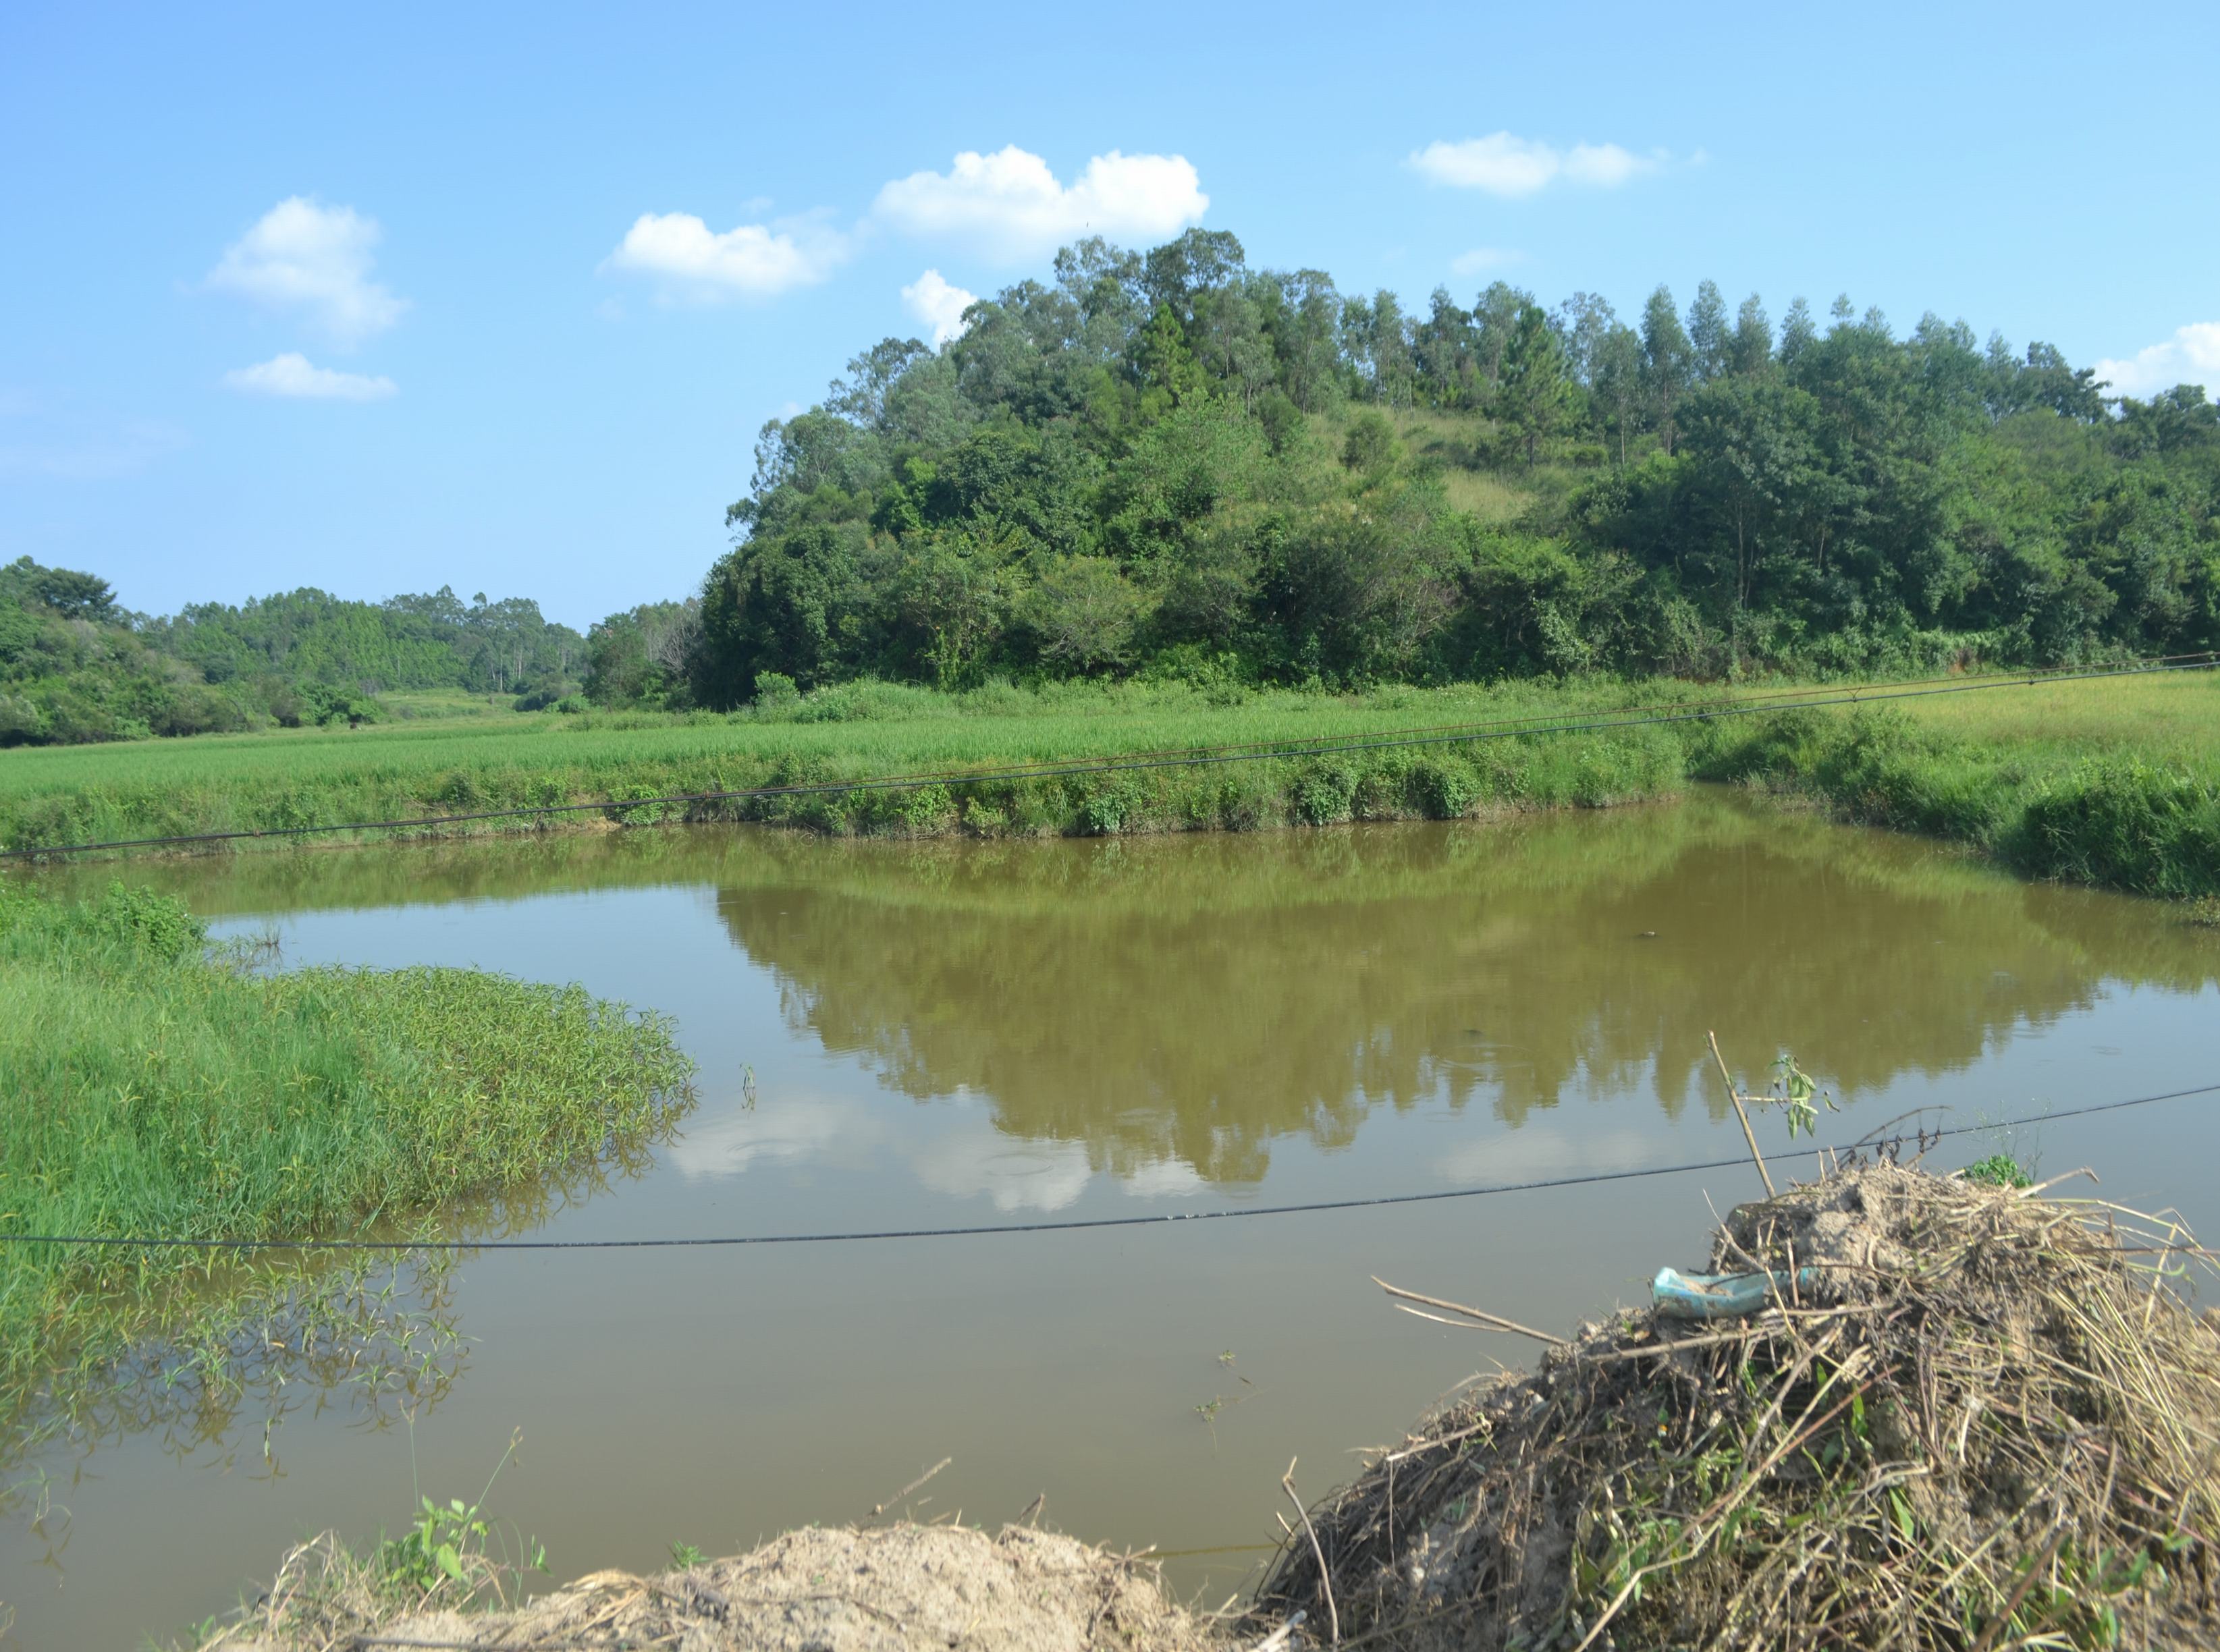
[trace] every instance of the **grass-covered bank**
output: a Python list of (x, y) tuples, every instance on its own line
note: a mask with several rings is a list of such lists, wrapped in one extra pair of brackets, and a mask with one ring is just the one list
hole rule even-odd
[(1743, 782), (1818, 800), (1844, 818), (1968, 844), (2024, 875), (2175, 899), (2195, 899), (2220, 892), (2220, 714), (2204, 761), (2167, 761), (2134, 749), (2080, 752), (1982, 742), (1885, 708), (1848, 715), (1789, 714), (1706, 728), (1692, 740), (1690, 771), (1698, 777)]
[[(264, 733), (166, 743), (18, 750), (0, 753), (0, 847), (379, 819), (972, 767), (1004, 767), (1216, 744), (1357, 736), (1375, 730), (1612, 708), (1627, 701), (1624, 685), (1602, 683), (1567, 687), (1533, 683), (1336, 695), (1287, 692), (1208, 694), (1182, 685), (1050, 685), (1031, 691), (1000, 685), (958, 695), (884, 683), (854, 683), (731, 715), (635, 713)], [(858, 802), (839, 817), (854, 830), (919, 830), (907, 805)], [(1686, 684), (1638, 691), (1652, 700), (1686, 695)], [(695, 818), (734, 818), (733, 806), (705, 806)], [(472, 830), (532, 830), (531, 822), (478, 824)]]
[[(1691, 778), (1736, 781), (1814, 798), (1854, 818), (1967, 842), (2024, 872), (2163, 895), (2195, 896), (2220, 888), (2220, 676), (2186, 674), (1995, 688), (1857, 710), (1836, 708), (1189, 767), (633, 807), (442, 829), (479, 833), (684, 820), (761, 821), (838, 834), (990, 837), (1256, 828), (1632, 802), (1669, 796)], [(22, 751), (0, 757), (0, 844), (11, 845), (292, 826), (797, 784), (824, 785), (923, 771), (1110, 758), (1150, 751), (1305, 739), (1338, 740), (1504, 718), (1640, 714), (1704, 693), (1687, 683), (1594, 682), (1331, 695), (1212, 695), (1179, 686), (992, 688), (956, 696), (882, 684), (851, 684), (733, 716), (588, 716), (550, 723), (258, 736), (185, 744)]]
[[(528, 1184), (645, 1131), (684, 1089), (690, 1069), (667, 1023), (585, 994), (469, 970), (315, 969), (265, 977), (205, 957), (203, 928), (178, 901), (118, 887), (88, 902), (49, 902), (0, 882), (0, 1231), (20, 1233), (234, 1238), (349, 1232), (412, 1217), (450, 1198)], [(96, 1359), (174, 1321), (180, 1295), (222, 1259), (194, 1250), (0, 1245), (0, 1418), (14, 1414), (61, 1361)]]

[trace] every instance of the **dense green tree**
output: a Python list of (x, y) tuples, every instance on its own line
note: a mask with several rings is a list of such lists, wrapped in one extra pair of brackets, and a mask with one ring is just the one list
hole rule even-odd
[(1723, 296), (1715, 281), (1706, 279), (1699, 283), (1697, 297), (1690, 307), (1687, 327), (1693, 377), (1705, 382), (1719, 377), (1729, 370), (1733, 338)]
[(1414, 364), (1418, 383), (1424, 387), (1425, 399), (1437, 407), (1476, 406), (1481, 399), (1475, 330), (1470, 315), (1457, 306), (1447, 289), (1437, 286), (1431, 296), (1429, 315), (1412, 328)]
[(688, 669), (700, 645), (701, 605), (699, 599), (646, 604), (609, 616), (592, 627), (587, 640), (588, 664), (582, 691), (596, 703), (678, 709), (692, 703)]
[(1384, 288), (1369, 300), (1358, 296), (1346, 301), (1341, 329), (1360, 385), (1370, 398), (1395, 408), (1410, 405), (1416, 369), (1399, 298)]
[(1018, 619), (1030, 633), (1038, 660), (1053, 671), (1082, 676), (1126, 668), (1134, 662), (1138, 631), (1147, 607), (1144, 593), (1107, 558), (1080, 556), (1052, 558), (1040, 565), (1018, 606)]
[[(1390, 291), (1348, 300), (1324, 272), (1252, 271), (1236, 237), (1199, 230), (1142, 255), (1084, 240), (1057, 256), (1053, 281), (1021, 281), (973, 307), (965, 334), (939, 351), (891, 339), (852, 361), (820, 407), (765, 427), (752, 488), (730, 514), (738, 541), (707, 581), (685, 689), (715, 706), (745, 701), (759, 676), (808, 688), (872, 672), (951, 685), (1007, 675), (1174, 674), (1328, 683), (1522, 671), (1868, 668), (1926, 664), (1967, 652), (2049, 661), (2218, 641), (2220, 418), (2198, 390), (2107, 405), (2092, 375), (2040, 345), (2019, 355), (1932, 315), (1905, 337), (1840, 299), (1824, 333), (1799, 298), (1774, 329), (1755, 294), (1732, 315), (1708, 281), (1684, 317), (1661, 286), (1630, 327), (1592, 294), (1547, 311), (1508, 283), (1492, 283), (1468, 311), (1439, 290), (1416, 316)], [(1478, 498), (1487, 521), (1452, 506)]]
[(1579, 385), (1592, 388), (1595, 385), (1606, 340), (1618, 322), (1613, 309), (1604, 298), (1585, 292), (1577, 292), (1559, 305), (1557, 325), (1565, 345), (1568, 371)]
[(1301, 271), (1292, 276), (1265, 275), (1258, 278), (1256, 296), (1278, 362), (1281, 387), (1294, 406), (1306, 414), (1324, 413), (1335, 405), (1343, 380), (1341, 327), (1344, 302), (1329, 276), (1317, 271)]
[(701, 595), (701, 642), (689, 665), (689, 686), (697, 699), (712, 705), (735, 705), (752, 697), (758, 673), (776, 671), (806, 689), (858, 672), (879, 653), (867, 535), (860, 523), (810, 522), (780, 532), (751, 536), (712, 567)]
[(25, 558), (0, 570), (0, 745), (99, 740), (235, 730), (268, 724), (365, 720), (381, 714), (374, 696), (393, 689), (463, 688), (497, 693), (534, 689), (553, 701), (569, 689), (584, 663), (583, 639), (566, 627), (548, 624), (529, 600), (465, 604), (451, 589), (371, 603), (344, 600), (310, 588), (233, 605), (193, 604), (174, 616), (155, 620), (124, 612), (106, 581), (92, 574), (44, 567)]
[(1479, 368), (1490, 393), (1501, 383), (1503, 361), (1521, 313), (1533, 302), (1533, 295), (1499, 280), (1489, 284), (1477, 297), (1472, 315)]
[(1785, 365), (1793, 365), (1818, 338), (1818, 330), (1805, 300), (1799, 296), (1793, 301), (1789, 310), (1784, 318), (1778, 353), (1780, 361)]
[(1534, 464), (1542, 442), (1556, 433), (1565, 423), (1571, 409), (1574, 385), (1568, 371), (1562, 341), (1539, 304), (1525, 304), (1514, 321), (1502, 359), (1497, 402), (1499, 418), (1523, 446), (1527, 464)]
[(1668, 289), (1662, 284), (1653, 291), (1644, 306), (1641, 330), (1643, 352), (1642, 381), (1652, 423), (1666, 454), (1672, 453), (1677, 439), (1676, 409), (1694, 377), (1693, 351)]
[(1744, 376), (1765, 371), (1771, 364), (1774, 345), (1771, 326), (1759, 296), (1754, 292), (1745, 298), (1738, 310), (1735, 327), (1726, 346), (1728, 371)]
[(1627, 463), (1631, 443), (1641, 427), (1645, 393), (1643, 352), (1639, 336), (1630, 327), (1615, 322), (1604, 334), (1593, 354), (1590, 377), (1590, 404), (1600, 432), (1612, 446), (1618, 464), (1623, 469)]

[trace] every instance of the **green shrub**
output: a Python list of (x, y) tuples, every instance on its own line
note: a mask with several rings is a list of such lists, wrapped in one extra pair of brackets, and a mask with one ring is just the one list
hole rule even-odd
[(2034, 1177), (2010, 1155), (1999, 1153), (1989, 1156), (1965, 1168), (1963, 1174), (1967, 1181), (2003, 1188), (2020, 1188), (2033, 1186)]
[(1290, 787), (1293, 817), (1300, 822), (1315, 826), (1350, 820), (1358, 782), (1356, 774), (1346, 763), (1331, 761), (1309, 764), (1297, 773)]
[(1482, 794), (1479, 778), (1471, 764), (1462, 757), (1444, 753), (1425, 756), (1411, 766), (1406, 782), (1412, 802), (1426, 817), (1439, 820), (1457, 818), (1466, 814)]

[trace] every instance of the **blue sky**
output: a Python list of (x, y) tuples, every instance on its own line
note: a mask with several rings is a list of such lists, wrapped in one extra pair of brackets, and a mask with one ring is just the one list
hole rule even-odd
[(1324, 267), (1348, 290), (1473, 293), (1499, 274), (1554, 302), (1584, 288), (1631, 312), (1661, 279), (1685, 302), (1706, 276), (1780, 313), (1800, 293), (1821, 313), (1838, 291), (1907, 327), (1926, 309), (2113, 367), (2124, 388), (2220, 379), (2220, 185), (2211, 117), (2220, 7), (1511, 8), (909, 7), (111, 7), (16, 3), (0, 21), (0, 554), (97, 570), (143, 611), (314, 584), (352, 596), (438, 587), (532, 596), (570, 624), (691, 589), (726, 542), (721, 510), (745, 489), (761, 422), (818, 396), (850, 354), (889, 333), (931, 335), (934, 308), (1045, 271), (1056, 240), (1082, 224), (1144, 246), (1194, 221), (1238, 233), (1257, 265)]

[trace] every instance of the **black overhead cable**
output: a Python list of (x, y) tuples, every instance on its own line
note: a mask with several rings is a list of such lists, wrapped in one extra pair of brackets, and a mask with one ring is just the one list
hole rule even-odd
[[(1157, 1226), (1169, 1224), (1302, 1214), (1422, 1204), (1512, 1193), (1559, 1189), (1743, 1166), (1750, 1162), (1745, 1154), (1706, 1161), (1424, 1192), (1190, 1212), (937, 1228), (672, 1237), (495, 1240), (235, 1239), (0, 1234), (0, 1244), (68, 1245), (122, 1249), (228, 1251), (560, 1251), (720, 1248), (921, 1239)], [(2220, 1092), (2220, 1082), (2176, 1091), (2066, 1109), (1999, 1125), (1959, 1126), (1925, 1131), (1927, 1141), (2042, 1124)], [(1843, 1155), (1873, 1148), (1868, 1140), (1811, 1150)]]

